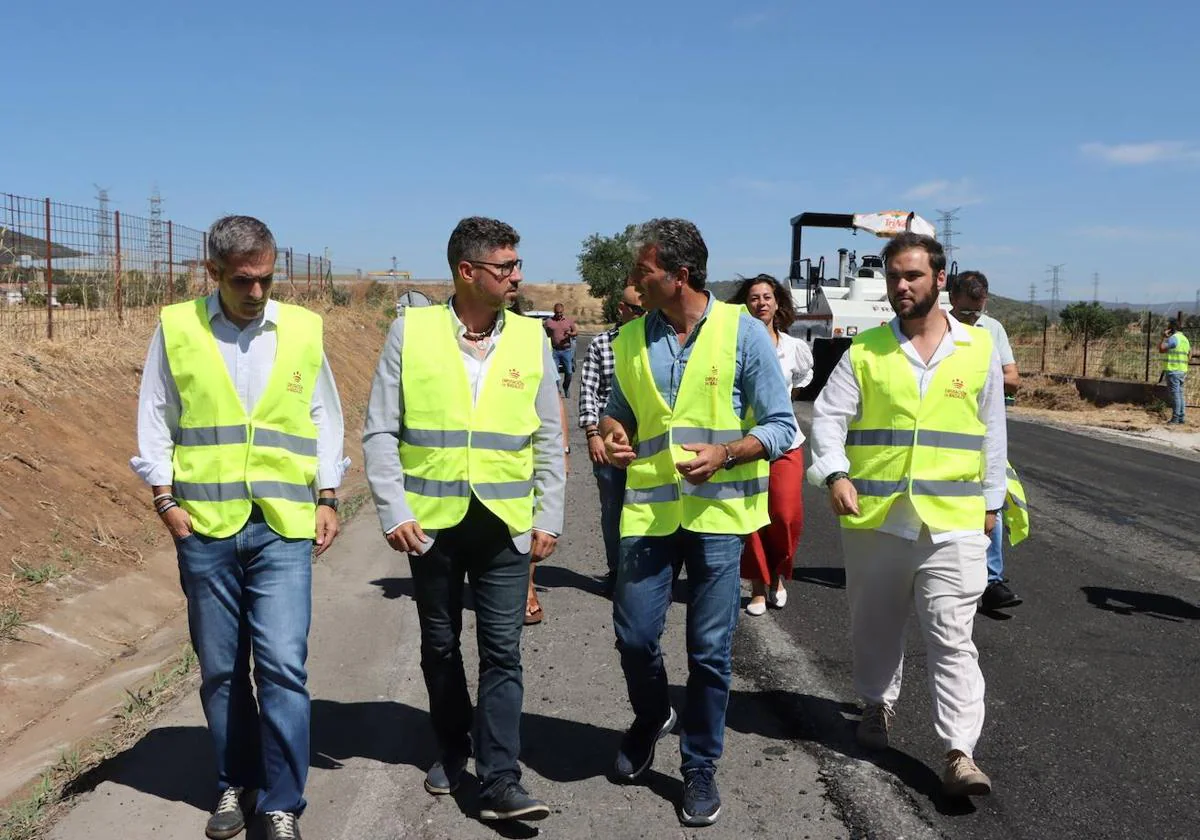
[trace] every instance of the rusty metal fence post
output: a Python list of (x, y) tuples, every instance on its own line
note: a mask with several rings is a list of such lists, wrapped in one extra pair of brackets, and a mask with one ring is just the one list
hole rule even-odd
[(54, 297), (52, 253), (51, 210), (51, 200), (46, 196), (44, 205), (45, 211), (46, 267), (46, 295), (47, 317), (47, 339), (53, 339), (53, 307)]
[(306, 294), (311, 296), (312, 278), (312, 258), (311, 254), (306, 254), (306, 263), (307, 267), (306, 269), (307, 277)]

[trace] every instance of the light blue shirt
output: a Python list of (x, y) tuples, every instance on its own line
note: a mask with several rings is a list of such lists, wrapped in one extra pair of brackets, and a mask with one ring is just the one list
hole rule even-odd
[[(734, 412), (744, 420), (747, 407), (752, 408), (757, 424), (747, 433), (762, 442), (768, 460), (775, 460), (790, 447), (796, 436), (798, 428), (790, 397), (790, 390), (783, 377), (774, 346), (764, 325), (743, 309), (739, 317), (732, 401)], [(673, 409), (688, 360), (697, 339), (705, 325), (713, 303), (712, 295), (706, 291), (708, 302), (704, 314), (681, 348), (675, 330), (658, 310), (645, 315), (645, 326), (651, 372), (658, 390), (668, 405)], [(622, 390), (618, 379), (614, 377), (612, 388), (604, 414), (612, 417), (632, 431), (636, 425), (634, 414)]]
[[(130, 466), (141, 479), (151, 486), (172, 485), (174, 440), (179, 428), (181, 401), (174, 378), (170, 370), (160, 324), (151, 341), (143, 372), (139, 396), (137, 433), (139, 454), (131, 459)], [(217, 292), (206, 297), (207, 311), (216, 344), (239, 399), (249, 415), (268, 385), (276, 355), (278, 302), (269, 300), (261, 318), (241, 329), (226, 318), (220, 306)], [(312, 398), (310, 416), (317, 430), (317, 472), (314, 489), (338, 489), (350, 460), (343, 457), (344, 423), (340, 401), (328, 361), (323, 355)]]

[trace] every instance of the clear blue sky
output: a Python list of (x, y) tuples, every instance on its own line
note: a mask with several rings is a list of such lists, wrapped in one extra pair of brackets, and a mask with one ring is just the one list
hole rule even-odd
[[(1031, 280), (1044, 298), (1047, 263), (1066, 263), (1063, 297), (1090, 297), (1092, 272), (1101, 273), (1101, 298), (1193, 302), (1199, 283), (1195, 218), (1200, 188), (1200, 5), (1186, 1), (1080, 6), (1063, 2), (954, 3), (636, 2), (310, 2), (104, 3), (48, 0), (6, 4), (0, 190), (91, 205), (94, 181), (110, 188), (114, 208), (144, 216), (153, 183), (159, 183), (167, 217), (200, 228), (227, 211), (259, 215), (286, 244), (316, 252), (328, 245), (338, 268), (387, 269), (392, 255), (417, 277), (446, 276), (444, 242), (458, 218), (476, 213), (501, 217), (519, 228), (529, 281), (572, 280), (581, 239), (656, 215), (682, 215), (697, 221), (710, 247), (712, 278), (786, 269), (790, 216), (802, 211), (861, 212), (906, 207), (933, 220), (936, 209), (959, 207), (959, 262), (988, 272), (997, 293), (1027, 299)], [(832, 258), (839, 243), (871, 253), (878, 241), (861, 236), (810, 240)]]

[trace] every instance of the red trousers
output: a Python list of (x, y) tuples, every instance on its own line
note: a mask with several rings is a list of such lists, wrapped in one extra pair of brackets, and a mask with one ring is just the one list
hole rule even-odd
[(803, 530), (804, 514), (802, 491), (805, 471), (803, 448), (799, 447), (786, 453), (770, 465), (768, 504), (770, 523), (747, 537), (741, 559), (740, 572), (743, 579), (768, 584), (774, 576), (791, 580), (794, 556)]

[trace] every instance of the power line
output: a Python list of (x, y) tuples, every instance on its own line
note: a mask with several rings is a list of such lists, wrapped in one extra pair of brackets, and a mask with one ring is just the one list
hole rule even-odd
[(942, 228), (940, 239), (942, 243), (948, 265), (952, 265), (954, 261), (954, 254), (957, 249), (953, 242), (953, 237), (960, 231), (955, 231), (952, 226), (953, 222), (958, 220), (958, 212), (963, 208), (957, 207), (950, 210), (937, 210)]
[(1051, 292), (1051, 318), (1057, 317), (1059, 306), (1060, 291), (1062, 279), (1062, 270), (1066, 264), (1050, 264), (1046, 271), (1051, 277), (1047, 282)]

